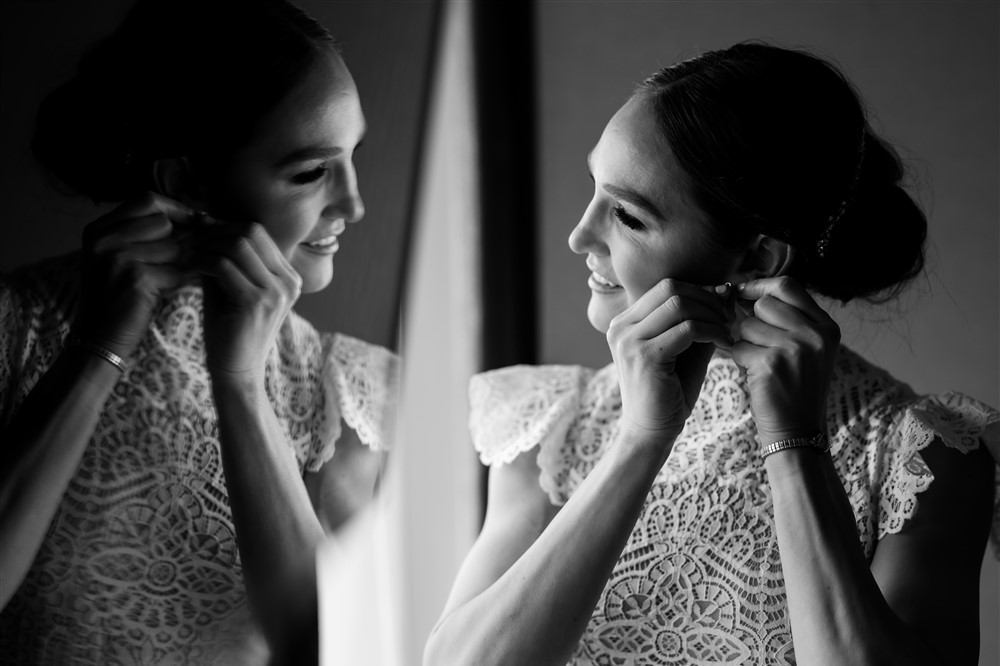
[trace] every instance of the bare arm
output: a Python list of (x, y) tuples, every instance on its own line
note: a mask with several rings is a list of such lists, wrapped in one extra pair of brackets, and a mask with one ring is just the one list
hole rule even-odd
[[(931, 488), (918, 496), (918, 512), (900, 533), (883, 537), (869, 567), (857, 536), (852, 508), (828, 454), (811, 449), (789, 449), (767, 456), (765, 466), (773, 495), (776, 531), (797, 660), (803, 664), (917, 664), (974, 663), (976, 658), (977, 594), (979, 572), (992, 510), (992, 466), (989, 454), (981, 449), (966, 456), (935, 441), (922, 453), (937, 478)], [(839, 344), (839, 327), (794, 280), (786, 277), (751, 281), (737, 288), (742, 298), (753, 303), (753, 315), (740, 323), (742, 341), (733, 346), (734, 359), (747, 370), (753, 413), (761, 442), (767, 443), (824, 431), (827, 391)]]
[(315, 551), (325, 535), (299, 471), (296, 459), (262, 386), (254, 383), (243, 385), (215, 380), (212, 385), (218, 412), (223, 466), (250, 600), (278, 663), (316, 663), (316, 645), (295, 642), (304, 628), (317, 626)]
[(119, 371), (106, 361), (81, 350), (68, 350), (63, 352), (27, 397), (0, 438), (4, 443), (0, 450), (0, 595), (0, 607), (5, 606), (27, 574), (65, 491), (78, 466), (109, 394), (119, 376)]
[(668, 447), (627, 434), (623, 435), (546, 527), (548, 499), (538, 486), (538, 475), (533, 453), (524, 454), (512, 465), (491, 470), (489, 508), (484, 529), (463, 566), (442, 618), (431, 635), (425, 655), (425, 664), (565, 664), (592, 616), (593, 609), (632, 531)]
[(315, 552), (327, 533), (332, 533), (373, 497), (380, 457), (363, 445), (352, 431), (346, 430), (337, 444), (336, 455), (317, 472), (300, 475), (294, 453), (261, 385), (216, 382), (212, 382), (218, 412), (224, 469), (248, 590), (255, 610), (273, 652), (275, 664), (309, 664), (318, 660), (318, 599)]
[[(120, 373), (108, 362), (84, 350), (65, 350), (32, 390), (0, 436), (0, 605), (5, 606), (27, 574), (65, 491), (75, 473), (107, 399)], [(151, 314), (163, 290), (179, 285), (185, 274), (174, 264), (180, 254), (174, 226), (186, 224), (190, 213), (176, 202), (151, 194), (124, 204), (85, 228), (81, 301), (74, 326), (83, 338), (127, 359), (147, 329)]]
[(917, 514), (901, 532), (881, 539), (870, 567), (864, 559), (849, 503), (828, 456), (809, 451), (791, 449), (769, 457), (766, 464), (774, 495), (776, 527), (797, 658), (801, 664), (976, 664), (978, 656), (978, 577), (990, 522), (993, 465), (990, 456), (981, 449), (966, 456), (937, 442), (923, 453), (937, 478), (928, 490), (920, 494)]
[(324, 527), (336, 527), (370, 496), (379, 461), (350, 434), (338, 444), (339, 454), (316, 474), (301, 475), (291, 446), (265, 391), (265, 359), (302, 285), (299, 277), (262, 226), (223, 223), (209, 219), (199, 246), (199, 264), (205, 275), (205, 317), (206, 357), (218, 414), (223, 466), (250, 601), (278, 664), (316, 663), (318, 649), (317, 628), (316, 551), (325, 535)]

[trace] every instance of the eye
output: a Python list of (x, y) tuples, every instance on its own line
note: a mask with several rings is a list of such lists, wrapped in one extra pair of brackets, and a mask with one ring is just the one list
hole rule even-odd
[(291, 182), (300, 185), (308, 184), (316, 181), (323, 177), (327, 173), (328, 169), (325, 165), (321, 165), (313, 169), (295, 175), (290, 178)]
[(627, 227), (634, 230), (639, 230), (643, 229), (643, 224), (638, 219), (631, 215), (620, 205), (616, 205), (613, 209), (613, 213), (620, 222)]

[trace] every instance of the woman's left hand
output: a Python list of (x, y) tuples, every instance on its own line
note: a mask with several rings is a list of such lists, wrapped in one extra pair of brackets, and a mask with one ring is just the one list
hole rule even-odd
[(203, 278), (205, 299), (204, 316), (207, 367), (214, 383), (234, 382), (240, 385), (262, 385), (266, 358), (282, 324), (301, 292), (301, 278), (281, 253), (263, 226), (255, 223), (246, 224), (212, 221), (210, 217), (208, 223), (199, 227), (195, 240), (196, 265)]
[(746, 318), (739, 325), (741, 339), (733, 346), (732, 355), (737, 364), (746, 369), (752, 410), (761, 443), (766, 444), (786, 438), (809, 436), (826, 430), (826, 398), (840, 339), (840, 330), (837, 324), (794, 279), (784, 276), (750, 281), (736, 287), (735, 294), (740, 308), (745, 310), (752, 303), (753, 315)]

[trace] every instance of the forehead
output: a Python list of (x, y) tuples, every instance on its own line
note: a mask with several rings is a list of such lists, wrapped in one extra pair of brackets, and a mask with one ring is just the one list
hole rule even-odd
[(636, 190), (666, 210), (676, 209), (680, 203), (687, 200), (684, 189), (685, 175), (655, 119), (654, 110), (650, 102), (639, 96), (634, 96), (616, 112), (605, 128), (589, 159), (595, 178), (603, 182)]
[(279, 104), (261, 119), (254, 140), (248, 148), (250, 152), (273, 158), (287, 154), (291, 150), (312, 145), (338, 147), (348, 144), (352, 146), (361, 139), (366, 127), (356, 86), (347, 68), (338, 56), (331, 55), (317, 60), (303, 79)]

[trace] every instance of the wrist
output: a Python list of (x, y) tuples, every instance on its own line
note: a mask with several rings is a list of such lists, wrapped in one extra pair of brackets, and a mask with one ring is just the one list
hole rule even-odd
[(85, 369), (93, 372), (87, 374), (105, 375), (107, 370), (112, 370), (116, 378), (127, 374), (127, 363), (125, 358), (115, 350), (109, 348), (88, 338), (81, 336), (72, 330), (65, 340), (65, 349), (77, 354)]
[(622, 424), (617, 439), (616, 449), (631, 451), (657, 459), (660, 466), (666, 460), (680, 431), (646, 428), (632, 424)]
[(208, 369), (214, 394), (228, 396), (253, 396), (266, 395), (264, 377), (263, 372), (235, 372), (209, 368)]
[(825, 433), (820, 431), (813, 431), (807, 435), (803, 435), (773, 439), (768, 439), (758, 436), (758, 440), (761, 445), (760, 452), (761, 457), (766, 460), (772, 456), (794, 449), (807, 449), (822, 453), (828, 452), (830, 448), (830, 443)]
[(78, 372), (82, 380), (103, 394), (110, 391), (123, 376), (123, 372), (105, 359), (94, 354), (80, 347), (67, 345), (63, 350), (61, 358), (73, 372)]
[(796, 502), (803, 488), (809, 489), (822, 485), (822, 464), (830, 459), (829, 454), (810, 447), (798, 447), (781, 451), (765, 458), (764, 467), (776, 503), (788, 501)]

